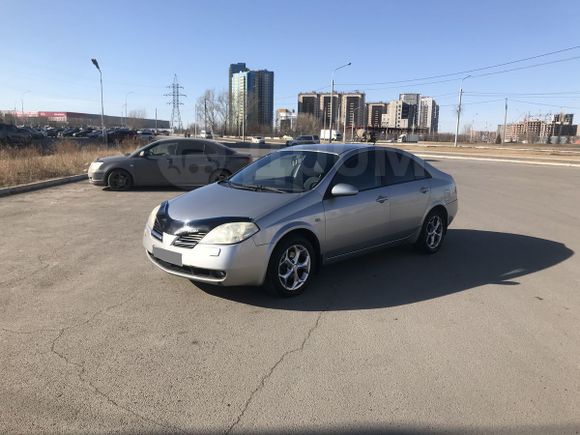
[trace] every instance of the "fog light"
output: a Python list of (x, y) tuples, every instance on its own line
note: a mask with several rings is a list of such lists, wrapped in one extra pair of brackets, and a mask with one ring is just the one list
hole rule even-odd
[(219, 279), (221, 279), (225, 278), (226, 274), (226, 272), (224, 271), (214, 271), (214, 276)]

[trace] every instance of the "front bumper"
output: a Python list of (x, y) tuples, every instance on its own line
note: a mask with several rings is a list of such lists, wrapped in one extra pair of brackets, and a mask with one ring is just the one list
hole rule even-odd
[[(151, 235), (151, 229), (146, 225), (144, 230), (143, 241), (147, 256), (150, 261), (165, 272), (192, 280), (218, 285), (228, 286), (261, 285), (264, 281), (269, 259), (268, 245), (257, 246), (252, 237), (240, 243), (232, 245), (214, 245), (198, 244), (191, 249), (178, 247), (171, 245), (177, 236), (164, 233), (162, 242)], [(153, 246), (181, 254), (182, 262), (181, 266), (171, 264), (155, 257), (153, 251)]]
[(105, 172), (95, 171), (96, 172), (89, 171), (88, 174), (89, 181), (91, 184), (98, 185), (106, 185), (105, 174)]

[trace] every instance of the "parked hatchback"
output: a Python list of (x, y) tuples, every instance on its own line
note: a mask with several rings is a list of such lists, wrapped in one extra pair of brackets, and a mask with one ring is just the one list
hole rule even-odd
[(190, 187), (203, 185), (226, 178), (251, 162), (251, 155), (243, 154), (215, 141), (194, 139), (173, 138), (160, 140), (144, 146), (129, 154), (109, 157), (99, 158), (90, 165), (88, 172), (89, 181), (96, 185), (108, 186), (113, 190), (125, 190), (135, 186), (169, 186)]
[(143, 242), (148, 258), (158, 267), (171, 274), (206, 283), (224, 285), (264, 285), (278, 295), (295, 295), (304, 291), (319, 266), (384, 247), (402, 243), (412, 243), (423, 252), (434, 253), (440, 249), (448, 226), (456, 215), (458, 203), (454, 179), (415, 156), (401, 150), (354, 144), (334, 145), (301, 145), (274, 152), (258, 160), (229, 178), (193, 191), (163, 203), (152, 211), (144, 229)]

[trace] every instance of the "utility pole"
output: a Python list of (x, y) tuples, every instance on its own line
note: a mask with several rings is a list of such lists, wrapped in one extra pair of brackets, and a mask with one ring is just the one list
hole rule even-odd
[(333, 108), (334, 86), (335, 85), (334, 78), (334, 73), (338, 70), (346, 67), (351, 65), (351, 62), (350, 62), (346, 64), (338, 67), (333, 70), (331, 77), (331, 88), (330, 107), (329, 136), (328, 143), (332, 143), (332, 138), (333, 118)]
[(463, 81), (466, 79), (471, 77), (471, 75), (468, 75), (461, 79), (459, 93), (458, 102), (457, 113), (456, 128), (455, 133), (454, 146), (457, 147), (458, 143), (458, 138), (460, 121), (461, 109), (462, 102), (463, 88)]
[(197, 103), (193, 105), (194, 113), (194, 137), (197, 137)]
[(508, 104), (508, 99), (506, 96), (505, 101), (504, 120), (503, 130), (503, 134), (502, 143), (506, 143), (507, 122)]
[(207, 132), (207, 100), (204, 96), (204, 127), (206, 134)]
[(176, 124), (178, 130), (182, 130), (183, 126), (180, 111), (180, 105), (184, 104), (180, 101), (180, 97), (186, 97), (186, 95), (181, 93), (181, 89), (183, 89), (183, 86), (179, 85), (176, 73), (174, 77), (173, 83), (166, 87), (171, 89), (171, 92), (163, 95), (166, 96), (171, 97), (171, 101), (166, 104), (172, 105), (171, 128), (175, 131)]
[(107, 136), (105, 128), (104, 117), (104, 104), (103, 89), (102, 72), (98, 63), (97, 59), (93, 58), (94, 59), (90, 59), (99, 72), (100, 78), (100, 86), (101, 108), (101, 125), (103, 140), (106, 145), (107, 143)]

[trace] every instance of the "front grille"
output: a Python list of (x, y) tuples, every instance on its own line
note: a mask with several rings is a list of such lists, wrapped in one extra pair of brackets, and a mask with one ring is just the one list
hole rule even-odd
[(155, 238), (161, 241), (162, 241), (163, 237), (162, 234), (162, 230), (160, 225), (157, 219), (155, 219), (155, 222), (153, 228), (151, 232), (151, 235)]
[(197, 232), (195, 233), (182, 233), (174, 240), (173, 245), (179, 247), (186, 248), (190, 249), (197, 245), (200, 240), (208, 233), (206, 232)]

